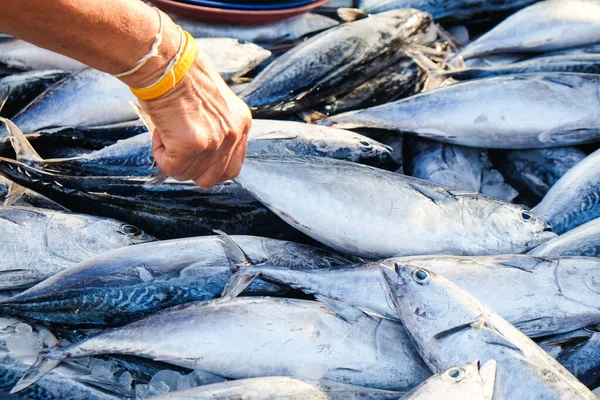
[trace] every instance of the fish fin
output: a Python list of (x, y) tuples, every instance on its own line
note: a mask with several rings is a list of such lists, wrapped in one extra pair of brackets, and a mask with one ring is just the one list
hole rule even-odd
[(441, 187), (435, 186), (424, 185), (420, 185), (409, 183), (409, 184), (413, 189), (429, 199), (434, 203), (451, 200), (456, 200), (454, 193), (447, 190)]
[(476, 322), (472, 326), (473, 328), (480, 329), (483, 335), (483, 340), (487, 343), (501, 346), (506, 347), (519, 352), (522, 353), (521, 349), (516, 346), (512, 343), (497, 329), (485, 319), (482, 318)]
[(23, 133), (13, 122), (8, 119), (0, 117), (0, 122), (4, 123), (7, 127), (10, 135), (10, 140), (16, 154), (16, 159), (21, 162), (27, 163), (27, 161), (34, 162), (43, 162), (43, 160), (31, 145)]
[(232, 274), (225, 287), (221, 295), (222, 298), (227, 299), (235, 298), (246, 289), (259, 274), (258, 272), (248, 273), (240, 268), (244, 266), (253, 266), (254, 264), (241, 248), (230, 236), (219, 230), (215, 230), (213, 231), (219, 235), (219, 240), (221, 245), (230, 264)]
[(322, 303), (328, 307), (332, 311), (341, 319), (347, 322), (354, 322), (365, 316), (371, 318), (371, 316), (357, 308), (341, 302), (321, 295), (315, 294), (316, 300)]
[(159, 170), (151, 175), (148, 180), (144, 186), (149, 187), (158, 186), (164, 183), (169, 177), (168, 175), (163, 172), (163, 171)]
[(338, 8), (337, 13), (340, 19), (346, 22), (354, 22), (354, 21), (366, 18), (370, 15), (369, 14), (359, 9), (355, 8)]
[(294, 139), (299, 138), (297, 134), (285, 132), (278, 130), (274, 131), (261, 133), (252, 136), (252, 140), (256, 141), (257, 140), (279, 140)]
[(545, 342), (544, 345), (555, 346), (559, 346), (563, 349), (571, 349), (576, 348), (586, 343), (591, 339), (587, 336), (575, 336), (567, 338)]
[(483, 394), (482, 400), (492, 400), (495, 386), (496, 375), (497, 369), (497, 364), (496, 360), (492, 359), (480, 367), (479, 371), (482, 381), (482, 396)]
[(26, 190), (26, 188), (16, 183), (11, 181), (10, 185), (9, 186), (8, 194), (3, 204), (5, 206), (11, 206), (15, 204), (18, 200), (22, 198)]
[(422, 92), (429, 91), (441, 87), (444, 82), (447, 78), (448, 72), (431, 60), (419, 51), (411, 51), (410, 49), (405, 51), (406, 55), (410, 57), (427, 75), (427, 78)]
[(16, 393), (30, 386), (36, 382), (47, 373), (53, 369), (67, 357), (67, 353), (63, 350), (51, 349), (42, 349), (39, 354), (37, 359), (34, 364), (31, 365), (24, 375), (10, 392), (11, 394)]
[(238, 266), (253, 266), (254, 264), (252, 261), (242, 249), (230, 236), (223, 232), (219, 230), (214, 230), (212, 231), (219, 235), (219, 240), (222, 247), (230, 263), (230, 264)]
[(241, 84), (248, 83), (252, 81), (252, 78), (248, 77), (235, 77), (229, 80), (232, 81), (230, 82), (237, 84)]
[(303, 112), (298, 113), (302, 119), (307, 123), (309, 124), (313, 124), (317, 122), (325, 119), (329, 117), (328, 116), (318, 111), (307, 111)]
[(0, 89), (0, 112), (1, 112), (5, 105), (10, 95), (10, 88), (8, 87), (4, 87)]
[(465, 330), (471, 329), (475, 323), (479, 322), (477, 321), (473, 321), (453, 327), (444, 331), (439, 332), (432, 337), (437, 340), (442, 340), (457, 333), (461, 332)]

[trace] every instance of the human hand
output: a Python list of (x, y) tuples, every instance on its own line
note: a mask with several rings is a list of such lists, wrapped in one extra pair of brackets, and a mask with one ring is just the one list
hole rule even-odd
[(199, 187), (207, 189), (220, 182), (234, 178), (239, 174), (247, 149), (247, 139), (252, 120), (250, 111), (246, 104), (233, 93), (204, 54), (199, 50), (194, 64), (177, 86), (165, 95), (154, 100), (144, 101), (140, 100), (140, 105), (149, 116), (154, 126), (152, 144), (155, 161), (162, 172), (180, 181), (193, 180)]

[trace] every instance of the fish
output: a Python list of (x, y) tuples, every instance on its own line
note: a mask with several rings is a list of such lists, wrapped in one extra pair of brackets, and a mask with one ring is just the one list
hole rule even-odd
[(54, 84), (68, 75), (65, 71), (57, 70), (45, 70), (43, 71), (37, 71), (17, 73), (0, 79), (0, 91), (8, 89), (8, 93), (5, 104), (0, 109), (0, 115), (4, 117), (11, 118), (41, 93)]
[(68, 211), (63, 207), (49, 199), (31, 190), (20, 187), (4, 177), (0, 175), (0, 201), (6, 206), (15, 206), (39, 208), (62, 211)]
[(46, 172), (17, 161), (0, 157), (0, 174), (20, 185), (43, 195), (72, 211), (114, 218), (133, 225), (160, 239), (169, 239), (212, 234), (214, 228), (233, 234), (251, 234), (261, 236), (274, 236), (278, 238), (299, 239), (299, 233), (266, 208), (249, 193), (230, 180), (207, 190), (201, 189), (192, 182), (178, 182), (170, 178), (160, 186), (152, 186), (153, 177), (73, 176)]
[[(263, 120), (254, 120), (248, 136), (248, 154), (291, 154), (310, 155), (343, 159), (387, 169), (392, 169), (398, 165), (392, 157), (390, 147), (362, 135), (349, 131), (289, 121)], [(16, 153), (17, 159), (37, 168), (54, 173), (77, 176), (147, 176), (155, 173), (154, 160), (152, 153), (152, 135), (148, 132), (125, 139), (99, 150), (71, 158), (43, 159), (30, 144), (26, 136), (12, 122), (5, 120), (4, 122), (11, 138), (11, 143)]]
[(305, 110), (351, 91), (381, 71), (404, 57), (404, 50), (411, 44), (427, 44), (437, 39), (437, 30), (432, 24), (432, 18), (427, 14), (411, 8), (384, 13), (335, 27), (306, 40), (277, 59), (254, 78), (250, 84), (240, 95), (252, 110), (254, 116), (258, 118), (270, 118), (277, 115), (283, 115)]
[[(309, 295), (330, 298), (391, 319), (397, 319), (396, 313), (389, 299), (379, 269), (387, 268), (393, 271), (398, 265), (416, 268), (425, 268), (450, 280), (491, 307), (500, 315), (530, 337), (546, 336), (570, 331), (600, 322), (597, 303), (598, 293), (590, 287), (598, 275), (599, 261), (593, 258), (581, 257), (565, 257), (545, 258), (526, 255), (479, 257), (429, 256), (394, 258), (373, 262), (312, 269), (291, 269), (270, 263), (238, 265), (239, 261), (232, 260), (232, 275), (223, 295), (236, 298), (254, 278), (300, 290)], [(243, 252), (243, 246), (238, 251)]]
[(162, 394), (150, 398), (154, 400), (176, 400), (199, 399), (227, 400), (235, 398), (243, 398), (247, 400), (282, 399), (301, 398), (315, 400), (397, 400), (403, 398), (404, 393), (399, 392), (375, 389), (325, 380), (300, 379), (287, 377), (263, 377), (257, 378), (243, 379), (203, 386), (190, 389)]
[[(470, 192), (456, 191), (419, 179), (345, 161), (305, 156), (247, 156), (240, 174), (235, 181), (288, 223), (300, 231), (335, 250), (363, 258), (378, 259), (396, 256), (436, 254), (477, 255), (524, 252), (554, 237), (548, 225), (524, 208)], [(303, 193), (301, 202), (296, 193)]]
[(554, 357), (566, 368), (584, 384), (589, 387), (597, 387), (600, 382), (600, 375), (599, 371), (600, 361), (600, 336), (598, 326), (594, 325), (586, 328), (544, 339), (537, 344)]
[(2, 39), (0, 42), (0, 64), (7, 67), (23, 71), (39, 71), (56, 69), (71, 72), (75, 72), (87, 67), (82, 63), (66, 56), (57, 53), (34, 45), (25, 41), (17, 39)]
[(402, 400), (429, 400), (437, 398), (442, 394), (444, 399), (449, 400), (461, 400), (465, 399), (476, 400), (492, 400), (496, 377), (496, 364), (495, 360), (489, 360), (486, 364), (482, 365), (477, 361), (475, 361), (451, 368), (430, 378), (405, 396)]
[[(446, 143), (472, 147), (510, 149), (526, 149), (560, 147), (600, 141), (600, 125), (595, 113), (600, 106), (600, 99), (597, 95), (600, 85), (600, 76), (593, 74), (555, 73), (532, 73), (474, 80), (447, 86), (413, 96), (406, 99), (367, 109), (339, 114), (323, 120), (318, 124), (348, 129), (360, 127), (382, 128), (408, 133)], [(581, 98), (587, 99), (583, 104)]]
[(597, 218), (544, 243), (528, 252), (528, 254), (544, 257), (575, 256), (596, 257), (600, 257), (600, 218)]
[(406, 58), (400, 60), (389, 67), (383, 70), (367, 81), (354, 89), (349, 93), (337, 98), (332, 102), (328, 104), (319, 106), (318, 111), (325, 115), (331, 115), (347, 111), (371, 107), (407, 97), (414, 94), (418, 93), (423, 79), (421, 71), (412, 59)]
[(504, 201), (511, 201), (519, 194), (513, 188), (504, 183), (504, 179), (500, 173), (492, 168), (491, 163), (488, 158), (485, 150), (441, 143), (419, 138), (412, 138), (409, 142), (411, 146), (410, 156), (407, 173), (413, 177), (433, 182), (443, 186), (475, 192), (479, 192)]
[(3, 239), (0, 245), (2, 260), (0, 267), (0, 290), (16, 289), (29, 287), (60, 271), (68, 268), (90, 257), (101, 254), (109, 250), (151, 241), (155, 239), (135, 226), (111, 219), (44, 209), (38, 209), (26, 207), (2, 207), (0, 209), (0, 231)]
[(263, 45), (273, 45), (283, 42), (299, 40), (307, 35), (319, 32), (334, 27), (339, 24), (336, 20), (325, 16), (313, 13), (306, 13), (299, 16), (287, 19), (283, 21), (264, 25), (254, 26), (231, 26), (211, 24), (193, 19), (186, 18), (175, 14), (169, 14), (174, 21), (195, 38), (232, 38), (240, 40)]
[(341, 303), (331, 302), (326, 306), (318, 302), (293, 299), (259, 298), (222, 299), (190, 303), (170, 308), (127, 325), (105, 331), (88, 339), (63, 348), (55, 348), (42, 352), (35, 363), (12, 391), (14, 393), (26, 388), (65, 359), (100, 354), (126, 354), (155, 359), (185, 367), (199, 369), (224, 377), (240, 379), (268, 376), (290, 376), (302, 378), (325, 379), (378, 389), (403, 391), (413, 387), (430, 376), (430, 372), (411, 346), (409, 337), (399, 323), (365, 314)]
[(535, 3), (515, 13), (491, 30), (469, 44), (458, 53), (459, 58), (467, 59), (491, 54), (514, 53), (540, 53), (588, 45), (600, 42), (600, 4), (592, 0), (549, 0)]
[(230, 38), (205, 38), (201, 39), (196, 39), (198, 46), (212, 62), (214, 66), (221, 76), (226, 81), (230, 81), (245, 74), (271, 56), (271, 52), (255, 44), (248, 42)]
[(572, 168), (586, 157), (586, 153), (575, 147), (559, 147), (548, 149), (515, 150), (490, 152), (490, 156), (494, 164), (510, 182), (514, 186), (521, 192), (531, 196), (538, 201), (542, 199), (555, 183)]
[(443, 74), (457, 80), (468, 80), (515, 74), (547, 72), (564, 72), (594, 74), (600, 73), (600, 54), (589, 54), (581, 55), (572, 55), (556, 56), (535, 58), (506, 65), (488, 67), (472, 68), (453, 70)]
[(600, 217), (600, 150), (597, 150), (578, 163), (555, 183), (537, 206), (533, 208), (533, 212), (548, 222), (556, 233), (562, 234), (596, 218)]
[(399, 8), (416, 8), (430, 13), (434, 19), (454, 23), (465, 21), (471, 22), (487, 18), (491, 15), (514, 11), (522, 7), (527, 6), (540, 0), (503, 0), (499, 1), (479, 0), (471, 0), (467, 2), (459, 0), (359, 0), (359, 7), (369, 13), (378, 13)]
[[(171, 240), (135, 246), (123, 251), (108, 251), (84, 261), (47, 279), (28, 290), (10, 298), (0, 301), (0, 309), (4, 315), (18, 316), (57, 324), (101, 326), (117, 326), (143, 317), (169, 307), (198, 300), (207, 300), (219, 297), (230, 277), (229, 259), (221, 244), (219, 236), (212, 236)], [(232, 236), (230, 240), (238, 242), (244, 246), (248, 258), (259, 264), (266, 263), (292, 269), (309, 269), (348, 265), (350, 261), (331, 252), (305, 245), (265, 238), (249, 236)], [(248, 289), (250, 294), (284, 294), (289, 291), (257, 279)]]
[(421, 356), (435, 374), (452, 367), (476, 359), (483, 363), (493, 360), (497, 362), (496, 383), (493, 398), (500, 399), (596, 399), (594, 395), (568, 371), (530, 339), (480, 301), (447, 279), (424, 268), (397, 265), (395, 271), (385, 268), (381, 269), (398, 315)]
[(67, 77), (50, 87), (32, 102), (13, 117), (13, 122), (24, 132), (29, 134), (49, 129), (65, 127), (86, 127), (107, 125), (136, 120), (138, 116), (129, 102), (138, 102), (125, 83), (110, 75), (90, 68), (86, 68)]

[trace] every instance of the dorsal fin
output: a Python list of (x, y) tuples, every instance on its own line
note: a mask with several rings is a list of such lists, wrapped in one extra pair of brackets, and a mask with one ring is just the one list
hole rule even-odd
[(359, 9), (353, 8), (339, 8), (337, 11), (339, 18), (346, 22), (351, 22), (362, 19), (369, 17), (367, 13)]
[(23, 133), (13, 122), (8, 119), (0, 117), (0, 121), (6, 125), (10, 136), (11, 143), (16, 154), (17, 160), (25, 163), (30, 162), (43, 162), (43, 160), (31, 145)]

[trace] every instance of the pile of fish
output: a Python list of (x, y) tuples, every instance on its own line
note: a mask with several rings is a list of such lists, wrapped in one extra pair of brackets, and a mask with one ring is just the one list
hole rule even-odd
[(338, 18), (312, 13), (263, 27), (217, 26), (173, 16), (196, 39), (230, 87), (250, 106), (255, 118), (249, 137), (248, 153), (239, 177), (208, 190), (168, 178), (156, 167), (151, 150), (152, 126), (123, 82), (75, 61), (11, 37), (0, 36), (0, 233), (0, 398), (59, 399), (343, 399), (480, 400), (595, 399), (600, 380), (600, 0), (364, 0), (351, 2), (336, 1)]

